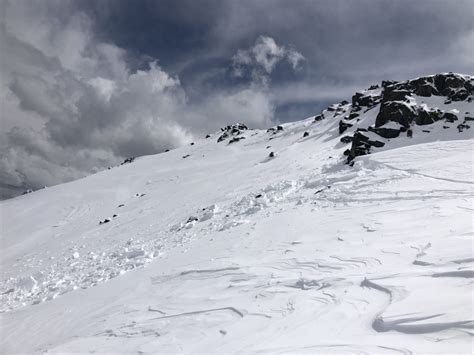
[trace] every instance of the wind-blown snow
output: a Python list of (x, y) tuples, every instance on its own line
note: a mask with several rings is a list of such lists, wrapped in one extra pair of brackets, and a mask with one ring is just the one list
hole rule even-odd
[[(330, 117), (316, 123), (312, 119), (284, 125), (282, 132), (243, 131), (241, 141), (216, 143), (219, 133), (188, 146), (158, 155), (139, 158), (131, 163), (79, 180), (2, 202), (0, 317), (0, 352), (225, 352), (398, 353), (423, 352), (472, 353), (474, 255), (472, 251), (473, 223), (473, 131), (445, 130), (438, 124), (422, 127), (433, 135), (415, 131), (413, 137), (395, 139), (373, 154), (356, 158), (353, 168), (344, 164), (342, 152), (348, 147), (339, 142), (337, 121)], [(373, 123), (376, 112), (369, 110), (361, 116), (358, 125)], [(459, 112), (473, 110), (472, 104), (460, 103)]]

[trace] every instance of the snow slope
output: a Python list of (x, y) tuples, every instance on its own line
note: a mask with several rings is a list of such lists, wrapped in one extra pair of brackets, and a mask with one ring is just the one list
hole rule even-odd
[[(283, 125), (280, 131), (241, 130), (235, 136), (246, 138), (229, 144), (232, 135), (220, 143), (216, 142), (222, 131), (186, 147), (140, 159), (86, 178), (1, 202), (0, 352), (254, 352), (367, 353), (472, 353), (473, 293), (473, 130), (445, 129), (442, 122), (413, 128), (413, 138), (384, 139), (385, 146), (355, 159), (352, 167), (345, 163), (346, 144), (340, 143), (338, 111), (324, 111), (325, 120), (310, 119)], [(360, 114), (358, 123), (343, 134), (374, 123), (378, 105)], [(441, 109), (474, 112), (472, 102), (462, 101)], [(421, 99), (432, 107), (444, 104), (435, 96)], [(339, 112), (351, 110), (351, 104), (341, 104)]]

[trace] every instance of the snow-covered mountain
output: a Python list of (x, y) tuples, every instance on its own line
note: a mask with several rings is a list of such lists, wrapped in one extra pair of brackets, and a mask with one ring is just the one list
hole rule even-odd
[(187, 146), (157, 155), (130, 159), (128, 163), (85, 178), (1, 202), (0, 352), (253, 352), (368, 353), (472, 353), (473, 305), (473, 158), (474, 77), (449, 73), (401, 82), (384, 82), (354, 95), (351, 101), (333, 105), (315, 117), (263, 130), (252, 130), (238, 123)]

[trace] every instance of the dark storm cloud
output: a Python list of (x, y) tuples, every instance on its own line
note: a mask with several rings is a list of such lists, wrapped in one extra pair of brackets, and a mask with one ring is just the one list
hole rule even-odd
[(264, 127), (276, 122), (300, 119), (318, 112), (329, 103), (348, 98), (354, 91), (384, 79), (402, 79), (435, 72), (451, 71), (473, 73), (473, 1), (463, 1), (311, 0), (199, 0), (78, 0), (48, 0), (40, 2), (4, 0), (0, 5), (3, 16), (0, 25), (1, 60), (0, 91), (2, 103), (2, 124), (0, 128), (0, 188), (35, 187), (66, 181), (103, 168), (128, 156), (155, 153), (187, 142), (232, 121), (242, 121), (253, 127)]

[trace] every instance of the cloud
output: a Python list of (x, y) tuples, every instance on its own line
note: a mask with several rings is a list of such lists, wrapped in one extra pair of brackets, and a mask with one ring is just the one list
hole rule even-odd
[(232, 59), (234, 76), (242, 77), (249, 73), (254, 80), (258, 82), (265, 82), (278, 64), (283, 61), (287, 61), (291, 65), (294, 70), (297, 70), (305, 59), (303, 55), (292, 48), (277, 45), (274, 39), (268, 36), (261, 35), (257, 39), (255, 43), (251, 48), (245, 49), (239, 49)]
[(44, 8), (41, 3), (14, 1), (3, 4), (6, 11), (5, 22), (0, 25), (0, 38), (2, 45), (2, 60), (0, 86), (0, 99), (2, 103), (2, 125), (0, 129), (0, 193), (7, 198), (20, 189), (47, 186), (77, 178), (121, 162), (125, 157), (151, 154), (182, 145), (231, 122), (238, 121), (253, 127), (263, 127), (271, 124), (274, 111), (268, 92), (263, 88), (244, 86), (229, 90), (224, 88), (197, 102), (191, 102), (178, 77), (165, 72), (156, 61), (150, 62), (147, 67), (139, 70), (130, 70), (126, 58), (128, 53), (123, 49), (95, 38), (90, 19), (83, 13), (76, 13), (68, 2), (53, 2), (61, 8), (50, 13), (52, 2), (47, 2)]

